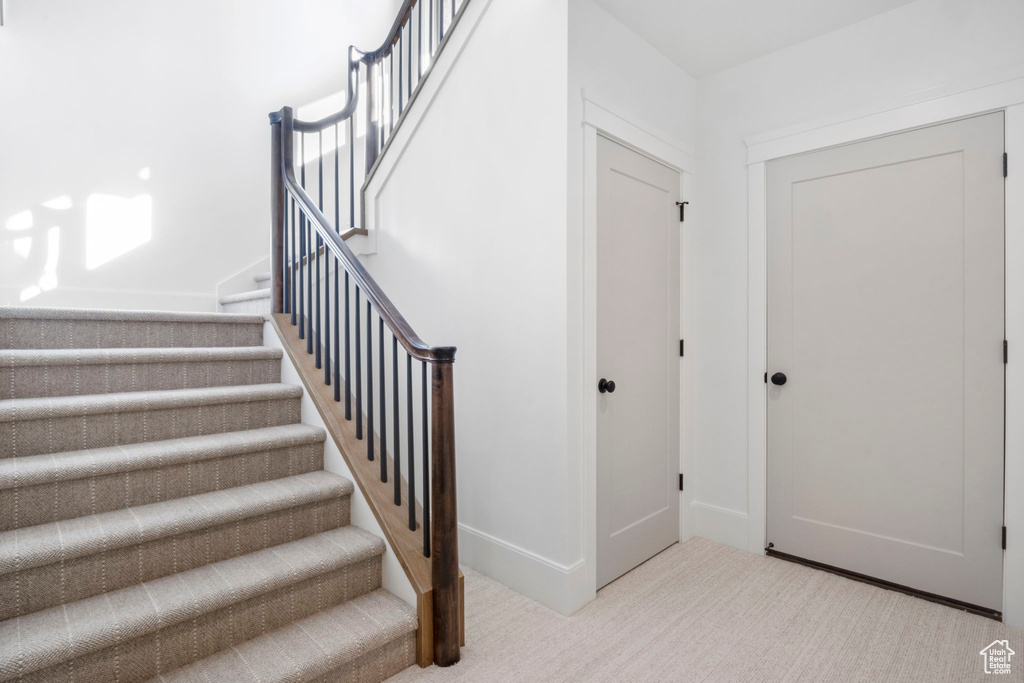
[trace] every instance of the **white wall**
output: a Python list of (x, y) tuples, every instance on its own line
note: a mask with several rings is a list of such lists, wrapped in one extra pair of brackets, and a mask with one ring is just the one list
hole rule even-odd
[[(377, 46), (392, 22), (400, 2), (357, 0), (247, 0), (159, 2), (155, 0), (6, 0), (5, 25), (0, 32), (0, 305), (7, 304), (214, 310), (216, 283), (267, 255), (269, 229), (269, 113), (285, 104), (298, 106), (341, 90), (346, 46)], [(97, 265), (105, 242), (114, 246), (139, 243), (122, 255)], [(102, 199), (87, 203), (96, 194), (111, 196), (114, 214), (103, 217)], [(27, 212), (32, 214), (31, 228), (11, 230)], [(138, 177), (143, 168), (149, 169), (148, 180)], [(124, 231), (115, 230), (125, 214)], [(126, 199), (144, 197), (132, 206)]]
[(702, 341), (700, 354), (695, 354), (697, 409), (696, 458), (697, 534), (739, 547), (747, 546), (747, 399), (748, 371), (761, 375), (763, 368), (747, 368), (747, 182), (745, 137), (890, 100), (1024, 63), (1024, 4), (1016, 0), (922, 0), (699, 81), (697, 155), (700, 166), (695, 207), (702, 228), (692, 239), (697, 288), (694, 321)]
[[(565, 186), (566, 150), (566, 3), (547, 0), (472, 0), (427, 83), (437, 92), (413, 103), (419, 119), (404, 122), (401, 131), (417, 130), (404, 148), (399, 137), (387, 154), (393, 166), (380, 169), (368, 196), (375, 197), (370, 225), (378, 227), (376, 254), (364, 258), (368, 268), (426, 343), (458, 346), (454, 370), (461, 561), (550, 603), (559, 601), (569, 563), (575, 560), (575, 531), (569, 527), (566, 403)], [(459, 57), (447, 74), (441, 67), (458, 53)]]
[[(587, 439), (594, 422), (585, 419), (594, 406), (586, 400), (593, 397), (594, 385), (587, 380), (587, 294), (585, 204), (585, 179), (589, 163), (592, 168), (596, 160), (585, 155), (586, 140), (584, 94), (613, 108), (615, 118), (658, 138), (659, 148), (666, 144), (678, 152), (691, 152), (696, 120), (696, 84), (693, 78), (591, 0), (569, 0), (568, 141), (568, 205), (567, 218), (568, 356), (567, 393), (569, 432), (568, 450), (570, 469), (571, 528), (580, 530), (569, 549), (578, 556), (577, 564), (595, 561), (592, 534), (597, 505), (589, 491), (588, 459), (596, 459), (593, 439)], [(682, 372), (680, 468), (686, 474), (689, 468), (692, 404), (688, 372)], [(689, 267), (687, 246), (688, 234), (699, 227), (690, 215), (682, 227), (682, 319), (688, 318)], [(681, 538), (692, 536), (688, 491), (681, 495)], [(577, 606), (595, 595), (592, 583), (576, 592)], [(593, 580), (594, 567), (581, 567), (580, 576)], [(662, 150), (642, 149), (653, 156)]]

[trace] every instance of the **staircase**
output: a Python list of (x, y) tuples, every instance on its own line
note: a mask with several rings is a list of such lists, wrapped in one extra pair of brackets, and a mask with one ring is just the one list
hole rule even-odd
[(280, 384), (281, 350), (262, 347), (264, 318), (255, 315), (0, 308), (0, 681), (132, 682), (153, 679), (164, 681), (381, 681), (415, 662), (416, 611), (380, 587), (383, 541), (349, 523), (352, 482), (323, 470), (325, 432), (300, 423), (301, 387)]
[(256, 288), (251, 290), (219, 298), (220, 310), (227, 313), (243, 313), (264, 315), (271, 313), (271, 291), (270, 286), (271, 274), (268, 272), (257, 275), (253, 278)]

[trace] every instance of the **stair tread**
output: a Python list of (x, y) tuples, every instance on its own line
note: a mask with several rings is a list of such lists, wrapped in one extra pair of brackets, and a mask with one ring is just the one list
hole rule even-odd
[(74, 396), (44, 397), (0, 400), (0, 422), (49, 418), (54, 416), (91, 415), (165, 409), (177, 407), (294, 398), (302, 396), (301, 386), (276, 383), (266, 384), (167, 390), (142, 391)]
[(384, 542), (357, 527), (348, 526), (150, 581), (0, 622), (0, 681), (37, 671), (175, 625), (380, 555), (384, 552)]
[(218, 526), (238, 520), (352, 494), (354, 485), (347, 479), (323, 470), (165, 501), (7, 531), (0, 533), (0, 574), (6, 574), (120, 548)]
[(63, 308), (49, 307), (25, 307), (9, 306), (0, 308), (0, 319), (41, 319), (86, 320), (104, 320), (118, 322), (130, 321), (137, 322), (229, 323), (248, 324), (263, 324), (262, 315), (200, 312), (145, 311), (139, 310)]
[(74, 451), (0, 459), (0, 490), (39, 485), (155, 468), (208, 459), (225, 457), (312, 443), (323, 443), (327, 433), (322, 429), (301, 423), (234, 432), (229, 432)]
[(129, 363), (169, 363), (277, 359), (283, 356), (281, 349), (262, 346), (235, 347), (106, 348), (66, 349), (0, 349), (0, 367), (18, 367), (48, 365), (75, 365)]
[(268, 271), (255, 275), (253, 278), (255, 282), (260, 283), (264, 283), (270, 281), (271, 277), (271, 273)]
[(309, 681), (327, 675), (390, 642), (405, 635), (415, 632), (417, 623), (414, 609), (384, 589), (372, 592), (217, 653), (192, 664), (153, 679), (165, 683), (182, 683), (239, 680), (251, 680), (253, 670), (259, 672), (259, 680), (264, 683)]
[(222, 305), (243, 301), (262, 299), (269, 299), (271, 295), (271, 291), (268, 287), (261, 289), (257, 289), (226, 296), (219, 299), (219, 303)]

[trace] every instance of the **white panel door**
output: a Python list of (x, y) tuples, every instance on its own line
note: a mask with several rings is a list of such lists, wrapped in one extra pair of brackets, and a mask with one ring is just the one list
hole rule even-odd
[(768, 384), (767, 539), (773, 550), (990, 610), (1001, 611), (1002, 571), (1004, 384), (1004, 250), (1003, 113), (995, 113), (771, 162), (767, 166), (768, 236), (768, 377), (785, 374), (785, 385)]
[(679, 540), (678, 332), (679, 324), (679, 173), (608, 139), (599, 136), (597, 148), (597, 367), (600, 378), (614, 383), (614, 390), (600, 392), (597, 405), (598, 491), (597, 585), (603, 586)]

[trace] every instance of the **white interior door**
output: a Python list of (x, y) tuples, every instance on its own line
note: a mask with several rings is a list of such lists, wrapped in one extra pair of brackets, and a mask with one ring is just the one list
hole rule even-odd
[(597, 584), (601, 587), (679, 540), (679, 432), (678, 339), (679, 321), (679, 221), (680, 173), (603, 137), (597, 137), (597, 368), (600, 377), (614, 383), (614, 390), (601, 392), (598, 399)]
[(1002, 584), (1004, 341), (1004, 249), (1003, 114), (995, 113), (771, 162), (767, 165), (768, 235), (768, 377), (784, 373), (786, 384), (768, 383), (767, 539), (773, 550), (991, 610), (1001, 611)]

